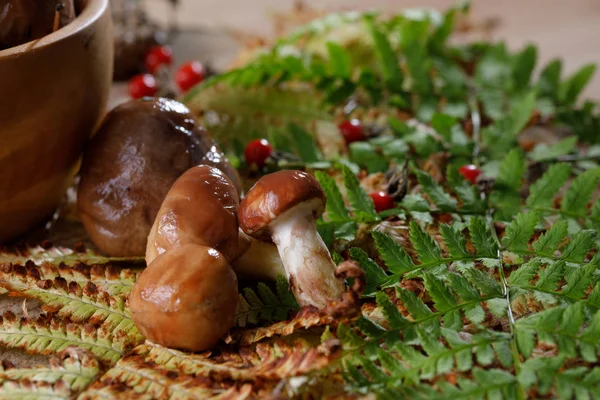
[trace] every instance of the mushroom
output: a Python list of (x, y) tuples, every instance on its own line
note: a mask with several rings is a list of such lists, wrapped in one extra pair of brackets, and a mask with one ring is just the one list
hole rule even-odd
[(97, 133), (90, 142), (86, 150), (80, 174), (81, 178), (78, 191), (78, 206), (82, 222), (91, 239), (101, 251), (111, 256), (144, 256), (148, 235), (162, 202), (174, 181), (192, 166), (206, 164), (220, 169), (228, 176), (240, 194), (242, 189), (241, 181), (237, 173), (211, 138), (197, 123), (184, 105), (173, 100), (159, 98), (128, 102), (118, 107), (108, 114)]
[(156, 258), (142, 273), (135, 284), (129, 297), (129, 304), (133, 321), (142, 334), (151, 341), (167, 347), (192, 351), (201, 351), (209, 349), (217, 344), (220, 338), (233, 326), (238, 297), (237, 277), (224, 256), (213, 248), (191, 244), (187, 244), (167, 252)]
[(304, 172), (286, 170), (263, 176), (250, 190), (240, 204), (239, 213), (240, 226), (246, 234), (262, 240), (273, 240), (281, 257), (288, 281), (300, 306), (310, 305), (320, 308), (325, 307), (329, 301), (338, 299), (344, 291), (344, 284), (333, 275), (336, 267), (325, 244), (316, 229), (316, 219), (323, 213), (325, 206), (325, 196), (322, 188), (315, 178)]
[(214, 167), (203, 165), (191, 168), (177, 179), (165, 197), (148, 237), (146, 252), (146, 261), (149, 265), (159, 255), (171, 249), (188, 244), (194, 244), (212, 247), (222, 253), (229, 262), (238, 254), (238, 225), (237, 214), (239, 203), (237, 190), (227, 176), (220, 170)]

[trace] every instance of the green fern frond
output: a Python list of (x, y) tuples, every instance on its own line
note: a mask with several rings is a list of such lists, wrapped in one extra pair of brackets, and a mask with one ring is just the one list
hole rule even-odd
[(9, 347), (18, 348), (30, 353), (47, 355), (60, 352), (70, 346), (75, 346), (90, 350), (100, 361), (107, 364), (114, 363), (121, 357), (143, 340), (137, 331), (132, 332), (114, 331), (111, 325), (75, 324), (62, 319), (48, 316), (42, 316), (35, 320), (27, 319), (19, 320), (12, 312), (7, 312), (2, 315), (0, 330), (0, 344)]
[(387, 273), (360, 251), (351, 249), (351, 256), (360, 263), (363, 268), (367, 269), (367, 289), (364, 295), (372, 295), (377, 287), (388, 287), (397, 285), (403, 278), (416, 276), (421, 272), (447, 265), (468, 263), (472, 263), (478, 260), (495, 259), (498, 255), (498, 244), (491, 240), (492, 236), (482, 219), (476, 218), (472, 218), (469, 230), (476, 251), (472, 253), (466, 249), (467, 238), (453, 228), (445, 226), (441, 227), (443, 243), (448, 252), (447, 254), (442, 254), (435, 238), (424, 232), (414, 220), (410, 224), (410, 241), (413, 248), (418, 252), (417, 260), (413, 261), (404, 248), (393, 239), (380, 232), (375, 231), (372, 233), (377, 249), (388, 268)]
[(204, 116), (203, 123), (220, 144), (225, 148), (232, 148), (236, 142), (243, 144), (254, 138), (263, 137), (276, 126), (282, 127), (289, 123), (294, 123), (304, 127), (310, 127), (316, 121), (328, 121), (332, 118), (326, 111), (321, 99), (315, 93), (310, 90), (300, 88), (296, 89), (285, 89), (274, 87), (241, 88), (224, 85), (219, 85), (201, 90), (187, 100), (186, 105), (196, 114)]
[(270, 287), (263, 283), (258, 283), (256, 290), (248, 287), (243, 289), (243, 294), (239, 294), (239, 298), (235, 316), (236, 326), (241, 327), (245, 327), (250, 324), (257, 324), (263, 321), (272, 322), (286, 319), (292, 311), (300, 309), (290, 289), (286, 278), (280, 275), (276, 281), (275, 294)]

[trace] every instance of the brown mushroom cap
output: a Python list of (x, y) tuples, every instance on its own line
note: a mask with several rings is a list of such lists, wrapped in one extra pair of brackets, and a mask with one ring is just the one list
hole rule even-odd
[(168, 99), (154, 99), (124, 103), (108, 114), (99, 130), (90, 142), (84, 155), (78, 194), (78, 205), (83, 225), (93, 241), (102, 251), (112, 256), (140, 256), (144, 254), (148, 235), (162, 202), (171, 186), (180, 175), (193, 166), (203, 164), (215, 166), (226, 173), (239, 191), (243, 190), (239, 177), (219, 148), (202, 128), (198, 126), (186, 107), (182, 104)]
[(212, 348), (233, 324), (238, 297), (237, 278), (227, 261), (217, 250), (208, 247), (189, 244), (170, 251), (160, 256), (143, 271), (133, 288), (129, 298), (132, 319), (142, 334), (151, 341), (167, 347), (195, 351), (200, 351)]
[(325, 205), (325, 195), (321, 186), (313, 176), (305, 172), (290, 170), (282, 170), (262, 177), (250, 190), (240, 204), (239, 215), (240, 226), (246, 234), (265, 240), (269, 240), (269, 232), (268, 225), (276, 218), (293, 207), (301, 203), (312, 200), (321, 200), (316, 202), (318, 206), (313, 213), (315, 219), (323, 213)]
[(237, 191), (227, 176), (220, 170), (214, 167), (206, 166), (198, 166), (190, 169), (177, 179), (169, 191), (164, 200), (148, 237), (146, 252), (146, 261), (149, 265), (157, 256), (169, 250), (189, 243), (212, 247), (222, 253), (228, 260), (232, 260), (238, 252), (238, 228), (237, 213), (239, 204)]

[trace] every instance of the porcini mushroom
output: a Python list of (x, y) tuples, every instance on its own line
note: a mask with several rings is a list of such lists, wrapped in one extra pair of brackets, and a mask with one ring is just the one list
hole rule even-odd
[(146, 240), (162, 202), (175, 180), (187, 170), (195, 165), (204, 164), (219, 168), (228, 176), (240, 193), (242, 189), (240, 178), (219, 148), (210, 137), (197, 123), (184, 105), (173, 100), (159, 98), (128, 102), (118, 107), (109, 113), (86, 149), (80, 174), (81, 178), (78, 191), (78, 207), (83, 225), (97, 247), (109, 256), (143, 256), (146, 248)]
[(233, 325), (238, 297), (237, 278), (224, 256), (213, 248), (191, 244), (187, 244), (160, 255), (145, 269), (136, 282), (129, 297), (129, 304), (133, 321), (142, 334), (152, 342), (171, 348), (193, 351), (201, 351), (209, 349), (217, 344), (219, 340)]
[(291, 288), (300, 306), (311, 305), (322, 309), (328, 302), (339, 298), (344, 290), (344, 284), (335, 277), (334, 272), (336, 267), (325, 244), (316, 229), (316, 220), (324, 211), (326, 199), (322, 188), (316, 179), (306, 172), (288, 170), (276, 172), (262, 177), (250, 190), (240, 204), (239, 215), (240, 226), (246, 234), (262, 240), (272, 240), (277, 247)]
[(149, 265), (159, 255), (171, 249), (188, 244), (194, 244), (212, 247), (221, 252), (229, 262), (238, 255), (238, 227), (237, 214), (239, 203), (237, 191), (230, 179), (218, 168), (203, 165), (191, 168), (177, 179), (165, 197), (148, 237), (146, 252), (146, 261)]

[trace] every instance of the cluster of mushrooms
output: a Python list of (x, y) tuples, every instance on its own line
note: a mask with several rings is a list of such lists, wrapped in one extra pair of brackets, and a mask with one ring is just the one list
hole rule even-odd
[(321, 185), (310, 175), (300, 171), (281, 171), (263, 176), (239, 202), (243, 191), (240, 178), (219, 147), (196, 122), (185, 106), (175, 101), (161, 98), (133, 101), (120, 106), (107, 115), (99, 130), (89, 143), (83, 162), (78, 193), (78, 205), (83, 225), (98, 248), (110, 256), (145, 256), (147, 267), (139, 277), (129, 297), (129, 303), (135, 325), (151, 341), (171, 348), (200, 351), (213, 347), (233, 325), (238, 296), (237, 275), (265, 279), (285, 275), (299, 304), (322, 308), (343, 294), (344, 284), (333, 275), (336, 267), (316, 228), (316, 219), (324, 212), (325, 198)]

